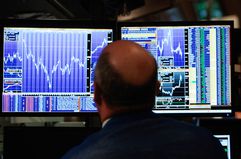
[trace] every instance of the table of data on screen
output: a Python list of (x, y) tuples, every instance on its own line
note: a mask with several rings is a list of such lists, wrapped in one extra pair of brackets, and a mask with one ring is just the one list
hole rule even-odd
[(198, 112), (205, 111), (223, 111), (221, 110), (215, 110), (210, 108), (219, 108), (223, 106), (231, 106), (231, 99), (230, 50), (230, 26), (225, 26), (125, 26), (121, 27), (121, 39), (130, 40), (137, 42), (151, 53), (156, 59), (158, 66), (158, 80), (160, 81), (161, 85), (159, 89), (159, 93), (156, 98), (156, 104), (154, 109), (158, 112), (158, 110), (176, 110), (180, 112), (179, 110), (186, 110), (187, 114), (191, 109), (193, 113), (197, 110)]

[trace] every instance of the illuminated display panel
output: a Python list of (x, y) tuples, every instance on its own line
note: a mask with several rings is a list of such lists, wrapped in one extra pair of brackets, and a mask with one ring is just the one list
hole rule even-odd
[(214, 137), (215, 137), (219, 140), (221, 144), (224, 149), (224, 150), (227, 154), (227, 158), (230, 159), (231, 159), (231, 142), (230, 135), (225, 135), (227, 134), (223, 135), (214, 135)]
[(156, 98), (156, 103), (153, 109), (154, 113), (173, 114), (213, 114), (225, 116), (229, 116), (232, 112), (231, 95), (231, 42), (230, 37), (232, 26), (232, 22), (229, 22), (188, 22), (182, 23), (178, 22), (160, 23), (140, 23), (136, 22), (122, 23), (118, 25), (120, 37), (121, 39), (135, 41), (150, 52), (155, 58), (158, 65), (158, 79), (161, 83), (158, 94)]
[(25, 22), (13, 24), (7, 24), (2, 27), (3, 31), (2, 42), (3, 68), (2, 103), (2, 112), (6, 112), (43, 113), (60, 113), (83, 112), (96, 112), (97, 110), (93, 98), (93, 92), (94, 68), (102, 49), (109, 43), (113, 41), (113, 29), (111, 26), (90, 24), (89, 25), (70, 21), (41, 21)]

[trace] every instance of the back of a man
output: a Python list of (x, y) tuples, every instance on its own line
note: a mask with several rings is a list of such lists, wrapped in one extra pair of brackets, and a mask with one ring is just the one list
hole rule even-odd
[(170, 159), (225, 159), (226, 157), (223, 149), (218, 140), (212, 137), (212, 135), (204, 129), (195, 127), (193, 125), (169, 119), (162, 118), (157, 115), (151, 113), (138, 113), (130, 115), (122, 115), (115, 117), (110, 121), (105, 126), (101, 131), (93, 135), (82, 144), (74, 148), (66, 157), (67, 158), (75, 156), (74, 158), (98, 159), (124, 159), (155, 159), (159, 158)]
[(155, 60), (149, 53), (138, 44), (128, 41), (116, 41), (106, 47), (101, 54), (96, 66), (94, 88), (95, 86), (94, 97), (103, 127), (100, 131), (86, 139), (83, 143), (70, 150), (62, 159), (143, 159), (196, 159), (226, 159), (227, 157), (219, 142), (209, 131), (184, 122), (163, 118), (156, 114), (152, 113), (152, 108), (155, 102), (155, 95), (158, 93), (160, 85), (157, 79), (157, 68)]

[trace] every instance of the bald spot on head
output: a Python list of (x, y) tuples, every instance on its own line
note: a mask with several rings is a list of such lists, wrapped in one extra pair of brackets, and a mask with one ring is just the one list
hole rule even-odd
[(145, 83), (150, 79), (153, 74), (155, 70), (155, 59), (143, 48), (139, 45), (133, 42), (124, 40), (120, 40), (112, 43), (107, 46), (103, 51), (103, 53), (109, 53), (109, 59), (110, 63), (113, 67), (121, 76), (127, 83), (135, 85), (141, 85)]

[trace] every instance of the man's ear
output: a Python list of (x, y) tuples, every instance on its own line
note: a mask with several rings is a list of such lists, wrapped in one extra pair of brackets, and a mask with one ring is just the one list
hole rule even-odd
[(159, 94), (160, 90), (160, 81), (157, 80), (156, 83), (156, 88), (155, 95), (157, 96)]
[(101, 90), (98, 84), (94, 81), (94, 102), (98, 105), (96, 106), (100, 106), (102, 102), (101, 94)]

